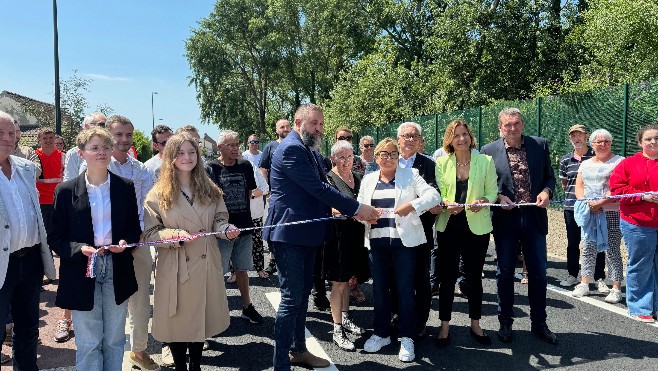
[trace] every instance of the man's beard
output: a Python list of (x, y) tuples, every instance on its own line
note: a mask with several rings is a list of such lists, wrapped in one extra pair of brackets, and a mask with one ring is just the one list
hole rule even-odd
[(284, 139), (287, 135), (289, 133), (283, 132), (281, 133), (278, 134), (278, 135), (280, 139)]
[(316, 148), (314, 149), (319, 150), (321, 146), (322, 138), (321, 140), (321, 135), (315, 135), (307, 131), (306, 130), (304, 126), (303, 128), (302, 126), (300, 135), (302, 140), (303, 144), (311, 148)]

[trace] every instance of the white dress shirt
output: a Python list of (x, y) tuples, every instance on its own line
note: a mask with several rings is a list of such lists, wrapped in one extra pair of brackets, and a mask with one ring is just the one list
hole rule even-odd
[(398, 159), (399, 161), (398, 165), (402, 168), (412, 168), (414, 162), (417, 155), (417, 152), (414, 153), (414, 154), (407, 159), (406, 160), (400, 155)]
[[(38, 222), (35, 208), (30, 196), (28, 185), (24, 182), (20, 176), (16, 175), (16, 165), (10, 155), (9, 160), (11, 168), (10, 180), (0, 170), (0, 195), (8, 212), (10, 238), (9, 249), (10, 254), (19, 250), (25, 247), (30, 247), (40, 242), (38, 230)], [(30, 186), (35, 187), (34, 183)]]
[(94, 243), (96, 247), (111, 244), (112, 242), (111, 205), (110, 194), (110, 179), (109, 174), (107, 180), (103, 183), (97, 186), (90, 184), (86, 174), (85, 179), (91, 211), (92, 222), (94, 235)]

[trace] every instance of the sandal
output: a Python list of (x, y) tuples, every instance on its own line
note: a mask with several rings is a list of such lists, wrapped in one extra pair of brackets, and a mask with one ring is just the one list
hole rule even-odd
[(258, 271), (258, 276), (263, 279), (268, 279), (269, 277), (269, 273), (264, 270), (260, 270), (262, 271)]
[(528, 272), (522, 272), (522, 278), (520, 282), (522, 284), (528, 284)]
[(0, 353), (0, 364), (4, 364), (9, 362), (11, 361), (11, 357), (10, 356), (3, 353)]
[(236, 275), (233, 273), (226, 281), (227, 283), (232, 284), (236, 282)]

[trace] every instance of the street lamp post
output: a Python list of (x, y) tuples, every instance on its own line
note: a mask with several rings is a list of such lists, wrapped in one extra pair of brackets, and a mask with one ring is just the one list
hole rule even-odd
[(154, 110), (154, 95), (159, 94), (156, 92), (152, 92), (152, 124), (152, 128), (153, 130), (155, 125)]

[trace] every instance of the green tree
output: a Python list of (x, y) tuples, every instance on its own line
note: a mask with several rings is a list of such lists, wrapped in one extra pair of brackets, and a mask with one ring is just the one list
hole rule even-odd
[(140, 130), (136, 129), (133, 133), (133, 146), (135, 147), (139, 161), (143, 162), (149, 159), (153, 156), (152, 143), (150, 136), (148, 136)]

